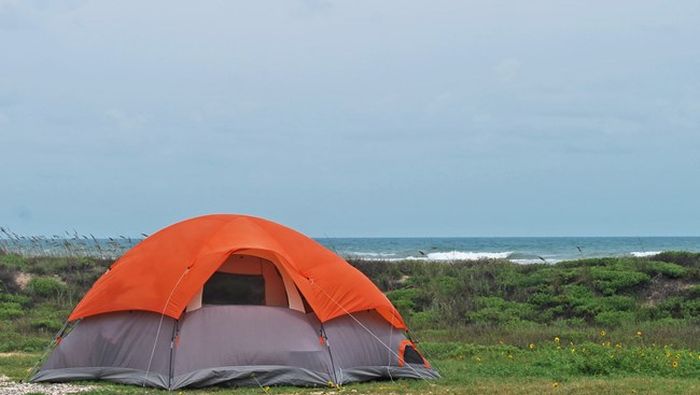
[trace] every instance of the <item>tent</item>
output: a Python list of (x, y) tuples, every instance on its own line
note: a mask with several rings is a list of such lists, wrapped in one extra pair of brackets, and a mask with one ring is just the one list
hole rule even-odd
[(264, 219), (242, 215), (217, 214), (193, 218), (167, 227), (148, 237), (123, 255), (98, 279), (69, 316), (67, 329), (57, 335), (55, 348), (32, 377), (33, 381), (103, 380), (171, 389), (217, 385), (326, 385), (387, 378), (435, 378), (439, 377), (408, 336), (406, 324), (386, 296), (364, 275), (335, 254), (301, 233)]

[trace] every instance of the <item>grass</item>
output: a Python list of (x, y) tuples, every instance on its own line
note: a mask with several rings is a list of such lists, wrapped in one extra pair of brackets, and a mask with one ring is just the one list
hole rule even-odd
[(677, 341), (685, 341), (694, 348), (700, 346), (697, 330), (691, 329), (700, 325), (700, 254), (678, 252), (661, 254), (648, 258), (607, 258), (585, 259), (554, 264), (517, 265), (507, 261), (481, 261), (440, 263), (407, 261), (393, 262), (351, 261), (366, 274), (386, 293), (408, 322), (410, 327), (416, 330), (451, 328), (455, 327), (526, 328), (554, 326), (572, 328), (584, 328), (588, 327), (613, 328), (628, 324), (674, 328)]
[[(354, 261), (354, 265), (364, 272), (391, 298), (411, 327), (422, 351), (444, 377), (433, 383), (409, 380), (355, 384), (337, 388), (271, 388), (271, 393), (512, 393), (534, 394), (547, 393), (656, 393), (681, 394), (700, 393), (700, 254), (674, 252), (647, 258), (607, 258), (578, 260), (550, 265), (519, 265), (504, 261), (452, 262), (447, 263), (407, 261), (399, 262)], [(27, 257), (0, 253), (0, 354), (0, 374), (16, 379), (23, 378), (63, 322), (73, 306), (113, 261), (80, 256), (64, 257)], [(92, 393), (145, 393), (142, 388), (104, 383), (90, 383), (96, 387)], [(204, 390), (188, 390), (187, 393), (261, 393), (261, 388), (231, 389), (212, 388)]]
[[(486, 346), (456, 342), (446, 343), (424, 343), (423, 348), (431, 357), (432, 364), (442, 372), (443, 378), (432, 383), (416, 380), (401, 380), (353, 384), (336, 388), (306, 388), (288, 387), (227, 389), (223, 388), (213, 388), (185, 391), (194, 394), (215, 393), (219, 394), (288, 393), (310, 394), (333, 393), (420, 393), (447, 394), (512, 393), (532, 394), (549, 393), (640, 393), (689, 394), (700, 392), (700, 360), (697, 353), (661, 347), (597, 345), (592, 343), (563, 347), (553, 340), (548, 344), (535, 345), (534, 349), (517, 347), (505, 344)], [(0, 354), (0, 373), (16, 380), (22, 379), (40, 355), (34, 353)], [(125, 394), (160, 393), (165, 391), (99, 382), (86, 384), (95, 385), (94, 394)], [(680, 361), (677, 368), (673, 368), (673, 361)], [(642, 363), (634, 362), (641, 357)]]

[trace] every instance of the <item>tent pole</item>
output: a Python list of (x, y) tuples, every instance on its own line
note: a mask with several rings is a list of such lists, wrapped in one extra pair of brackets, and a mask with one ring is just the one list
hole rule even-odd
[(333, 378), (336, 385), (339, 385), (338, 379), (335, 366), (333, 357), (329, 341), (323, 325), (323, 323), (321, 323), (321, 330), (320, 328), (321, 335), (325, 341), (325, 344), (328, 350), (329, 355), (332, 369), (333, 373)]
[(179, 319), (175, 321), (171, 337), (170, 350), (169, 360), (168, 381), (168, 391), (172, 391), (173, 365), (174, 356), (175, 352), (175, 348), (177, 345), (177, 338), (179, 334)]

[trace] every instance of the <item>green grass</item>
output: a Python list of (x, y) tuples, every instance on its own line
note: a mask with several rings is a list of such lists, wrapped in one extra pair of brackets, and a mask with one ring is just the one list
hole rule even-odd
[[(666, 253), (648, 258), (603, 258), (576, 260), (550, 265), (545, 264), (519, 265), (504, 261), (451, 262), (447, 263), (406, 261), (398, 262), (355, 261), (351, 262), (371, 278), (389, 297), (413, 329), (435, 329), (471, 326), (487, 326), (496, 327), (565, 325), (572, 328), (589, 327), (612, 328), (627, 324), (644, 325), (663, 323), (663, 326), (692, 328), (700, 324), (700, 254), (682, 253)], [(685, 336), (683, 340), (696, 347), (700, 344), (697, 336)]]
[[(638, 344), (622, 345), (588, 343), (565, 345), (552, 339), (548, 343), (534, 344), (525, 348), (504, 344), (486, 346), (459, 342), (435, 343), (431, 342), (423, 343), (422, 347), (444, 378), (436, 381), (404, 380), (353, 384), (336, 388), (314, 388), (274, 387), (268, 390), (272, 393), (289, 393), (318, 394), (323, 392), (366, 393), (524, 393), (528, 394), (545, 393), (660, 393), (690, 394), (700, 392), (700, 353), (660, 346), (645, 346), (640, 338)], [(39, 353), (27, 354), (0, 354), (0, 373), (16, 380), (24, 378), (28, 370), (39, 357)], [(99, 394), (114, 393), (124, 394), (165, 393), (164, 391), (101, 382), (87, 384), (97, 387), (91, 393)], [(230, 393), (234, 394), (261, 393), (267, 389), (255, 388), (228, 389), (224, 388), (210, 388), (203, 390), (187, 390), (186, 393)]]
[[(647, 258), (601, 258), (572, 261), (555, 264), (518, 265), (506, 261), (446, 262), (396, 262), (350, 261), (366, 274), (389, 296), (413, 330), (420, 332), (440, 331), (456, 340), (466, 340), (483, 337), (479, 333), (509, 332), (511, 338), (523, 332), (523, 339), (511, 339), (521, 344), (531, 340), (534, 334), (564, 331), (576, 338), (581, 337), (575, 333), (590, 328), (622, 328), (628, 331), (641, 327), (657, 343), (666, 342), (698, 349), (700, 343), (700, 254), (674, 252)], [(17, 351), (39, 351), (59, 328), (72, 308), (97, 278), (111, 265), (112, 261), (78, 257), (24, 257), (0, 254), (0, 352)]]
[[(551, 265), (519, 265), (504, 261), (450, 262), (351, 262), (370, 277), (392, 300), (407, 321), (427, 358), (444, 377), (432, 383), (416, 380), (354, 384), (339, 388), (271, 388), (272, 393), (458, 393), (595, 393), (600, 394), (641, 393), (687, 394), (700, 392), (700, 254), (673, 252), (646, 258), (607, 258), (578, 260)], [(0, 354), (0, 374), (16, 379), (23, 378), (65, 319), (74, 305), (112, 262), (81, 257), (44, 257), (30, 258), (0, 254)], [(119, 393), (128, 394), (145, 393), (140, 387), (91, 382), (98, 394)], [(187, 393), (262, 393), (262, 388), (232, 389), (213, 388), (204, 390), (188, 390)]]

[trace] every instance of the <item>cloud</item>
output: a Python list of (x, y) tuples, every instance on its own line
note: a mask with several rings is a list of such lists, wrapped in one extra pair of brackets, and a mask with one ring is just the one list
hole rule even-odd
[(121, 109), (113, 108), (112, 109), (106, 110), (104, 114), (109, 124), (114, 126), (119, 129), (123, 130), (138, 129), (144, 127), (146, 124), (147, 120), (144, 115), (140, 114), (129, 113)]
[(333, 6), (332, 2), (328, 0), (299, 0), (299, 3), (305, 7), (308, 10), (315, 12), (325, 12), (331, 9)]
[(499, 81), (503, 83), (508, 83), (516, 80), (520, 72), (521, 68), (521, 62), (516, 59), (510, 58), (502, 60), (495, 65), (493, 69)]
[(27, 221), (32, 219), (33, 218), (33, 214), (31, 210), (25, 206), (21, 206), (16, 209), (16, 216), (20, 219), (24, 221)]
[(0, 3), (0, 30), (18, 30), (32, 26), (31, 20), (33, 19), (30, 12), (24, 7), (25, 2), (21, 0), (2, 0)]
[[(645, 191), (649, 184), (640, 174), (663, 173), (668, 185), (689, 189), (677, 197), (678, 214), (668, 216), (691, 231), (698, 225), (679, 213), (695, 206), (700, 184), (686, 182), (697, 177), (700, 101), (699, 53), (688, 49), (689, 37), (699, 36), (697, 4), (687, 0), (664, 8), (626, 0), (599, 6), (549, 1), (512, 5), (506, 9), (488, 1), (465, 2), (439, 1), (430, 7), (414, 1), (355, 2), (351, 5), (321, 0), (192, 4), (166, 1), (140, 2), (0, 1), (0, 29), (16, 29), (0, 35), (0, 160), (14, 171), (4, 175), (0, 205), (8, 218), (18, 218), (11, 208), (26, 205), (35, 213), (31, 232), (45, 233), (71, 225), (86, 229), (148, 230), (189, 211), (245, 211), (281, 214), (312, 231), (328, 229), (342, 235), (344, 229), (382, 233), (386, 228), (421, 235), (427, 224), (412, 222), (410, 213), (421, 211), (421, 218), (434, 218), (430, 232), (501, 233), (530, 226), (519, 215), (499, 216), (505, 205), (510, 213), (527, 212), (528, 198), (544, 190), (592, 210), (563, 224), (574, 234), (593, 215), (611, 214), (627, 190)], [(573, 172), (582, 185), (595, 185), (610, 200), (596, 203), (565, 182)], [(562, 222), (542, 205), (543, 227)], [(631, 230), (652, 226), (631, 218)], [(644, 192), (637, 198), (648, 203), (655, 197)], [(662, 33), (647, 28), (662, 25)], [(58, 199), (49, 205), (44, 196)], [(354, 213), (364, 212), (361, 222)]]

